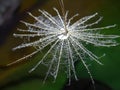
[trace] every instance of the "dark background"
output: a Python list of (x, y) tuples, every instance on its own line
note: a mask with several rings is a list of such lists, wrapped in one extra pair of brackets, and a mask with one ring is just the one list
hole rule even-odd
[[(19, 22), (21, 20), (29, 22), (34, 22), (31, 18), (27, 13), (27, 12), (31, 12), (35, 15), (40, 15), (40, 14), (37, 9), (44, 9), (53, 15), (55, 15), (55, 13), (52, 8), (55, 7), (59, 9), (59, 7), (58, 0), (0, 0), (0, 90), (61, 90), (65, 89), (66, 90), (93, 90), (91, 89), (79, 89), (77, 88), (87, 87), (91, 87), (88, 82), (90, 82), (88, 72), (87, 74), (86, 70), (81, 63), (76, 63), (76, 67), (77, 73), (80, 79), (77, 83), (74, 79), (71, 83), (71, 86), (64, 86), (67, 84), (67, 80), (64, 73), (60, 73), (55, 83), (51, 82), (54, 80), (50, 77), (46, 82), (44, 86), (42, 83), (44, 76), (47, 69), (47, 68), (41, 65), (36, 71), (30, 74), (28, 72), (36, 63), (39, 59), (42, 56), (38, 54), (30, 59), (31, 60), (24, 60), (21, 62), (15, 65), (9, 67), (5, 67), (6, 64), (16, 60), (23, 56), (28, 54), (34, 50), (33, 48), (28, 48), (15, 51), (12, 51), (12, 48), (20, 44), (22, 41), (21, 39), (13, 37), (13, 35), (12, 34), (17, 32), (17, 28), (25, 29), (25, 26)], [(100, 56), (105, 53), (107, 55), (99, 60), (105, 65), (102, 66), (92, 61), (90, 63), (90, 67), (89, 67), (94, 78), (96, 82), (96, 86), (99, 87), (99, 90), (120, 90), (120, 46), (112, 47), (108, 48), (100, 47), (95, 47), (93, 46), (88, 48), (97, 55)], [(66, 9), (69, 10), (69, 15), (71, 16), (77, 13), (79, 13), (80, 14), (78, 19), (87, 15), (90, 15), (96, 13), (94, 12), (98, 12), (100, 16), (103, 16), (103, 21), (99, 23), (100, 24), (96, 26), (105, 26), (114, 24), (118, 24), (116, 28), (110, 30), (109, 32), (103, 31), (103, 33), (120, 35), (120, 0), (64, 0), (65, 6)], [(120, 42), (120, 38), (116, 41)]]

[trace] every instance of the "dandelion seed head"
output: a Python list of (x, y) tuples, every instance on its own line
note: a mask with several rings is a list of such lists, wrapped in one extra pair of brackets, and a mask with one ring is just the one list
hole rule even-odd
[[(34, 55), (42, 50), (44, 50), (44, 48), (50, 45), (49, 49), (48, 50), (44, 55), (40, 61), (28, 72), (30, 72), (34, 71), (40, 64), (42, 64), (48, 67), (48, 70), (45, 77), (44, 82), (48, 77), (48, 76), (52, 75), (56, 81), (57, 76), (59, 72), (60, 68), (64, 67), (66, 68), (65, 72), (67, 72), (67, 77), (69, 78), (69, 82), (71, 81), (71, 77), (74, 76), (74, 77), (77, 81), (77, 76), (74, 64), (76, 61), (81, 61), (85, 67), (88, 73), (89, 74), (93, 84), (94, 84), (94, 81), (87, 64), (86, 63), (86, 57), (88, 57), (96, 62), (101, 65), (103, 64), (98, 60), (101, 57), (96, 56), (93, 52), (86, 48), (83, 43), (86, 43), (91, 44), (97, 46), (109, 47), (118, 45), (119, 44), (113, 40), (120, 37), (117, 35), (106, 35), (99, 33), (102, 30), (111, 29), (109, 28), (113, 28), (117, 25), (111, 25), (103, 27), (95, 28), (93, 28), (91, 27), (99, 23), (102, 19), (101, 17), (97, 20), (95, 22), (89, 23), (90, 20), (94, 18), (99, 14), (97, 13), (96, 13), (92, 15), (86, 16), (80, 19), (73, 23), (70, 22), (79, 14), (76, 14), (70, 18), (68, 18), (68, 12), (65, 12), (65, 17), (62, 16), (56, 8), (54, 8), (55, 12), (56, 12), (57, 16), (53, 16), (46, 11), (44, 10), (39, 10), (39, 11), (42, 15), (37, 17), (29, 13), (30, 16), (36, 20), (36, 22), (31, 24), (32, 23), (29, 23), (22, 21), (28, 28), (27, 30), (19, 29), (20, 32), (22, 32), (22, 34), (14, 34), (15, 37), (27, 37), (31, 38), (28, 40), (31, 41), (30, 39), (35, 37), (39, 37), (39, 39), (35, 41), (31, 42), (22, 43), (22, 44), (12, 49), (15, 50), (28, 47), (35, 47), (36, 49), (34, 52), (21, 58), (16, 61), (9, 64), (7, 65), (11, 65), (21, 61), (22, 60), (30, 57)], [(77, 60), (76, 59), (76, 58), (80, 58)], [(87, 25), (86, 23), (87, 21)]]

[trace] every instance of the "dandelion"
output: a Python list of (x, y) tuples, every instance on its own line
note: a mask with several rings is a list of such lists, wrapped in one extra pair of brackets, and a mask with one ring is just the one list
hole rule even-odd
[[(28, 14), (36, 20), (35, 24), (34, 22), (33, 24), (22, 21), (28, 28), (27, 30), (19, 29), (17, 29), (21, 32), (23, 32), (23, 34), (12, 34), (16, 37), (29, 37), (29, 39), (33, 38), (34, 37), (39, 37), (39, 39), (35, 41), (31, 42), (22, 43), (22, 44), (12, 49), (15, 50), (28, 47), (34, 47), (36, 48), (34, 52), (21, 58), (16, 61), (9, 64), (8, 65), (8, 66), (19, 62), (22, 60), (32, 56), (37, 53), (44, 49), (45, 47), (50, 46), (48, 50), (44, 55), (40, 61), (29, 71), (30, 73), (34, 71), (40, 64), (42, 64), (48, 67), (48, 70), (45, 77), (44, 82), (48, 77), (49, 76), (53, 76), (55, 80), (56, 80), (58, 73), (60, 69), (64, 69), (69, 79), (69, 83), (71, 82), (71, 78), (73, 75), (76, 80), (78, 79), (77, 77), (75, 68), (74, 63), (77, 61), (81, 61), (85, 67), (88, 73), (89, 74), (93, 84), (94, 84), (94, 81), (88, 66), (85, 61), (86, 57), (88, 57), (96, 62), (101, 65), (103, 64), (97, 59), (101, 58), (97, 56), (87, 49), (84, 44), (86, 43), (95, 45), (96, 46), (100, 46), (109, 47), (118, 45), (118, 43), (116, 43), (114, 39), (118, 38), (120, 36), (114, 35), (104, 35), (100, 33), (100, 31), (106, 29), (113, 28), (117, 25), (111, 25), (103, 27), (96, 28), (92, 28), (92, 26), (99, 23), (102, 19), (102, 17), (99, 18), (99, 19), (92, 23), (89, 23), (89, 21), (99, 15), (96, 13), (92, 15), (86, 16), (80, 19), (73, 23), (70, 22), (79, 14), (76, 14), (70, 18), (68, 20), (68, 11), (65, 11), (63, 0), (59, 0), (61, 5), (62, 13), (64, 15), (60, 15), (59, 11), (55, 8), (53, 8), (57, 14), (57, 16), (53, 16), (46, 11), (44, 10), (39, 10), (39, 11), (42, 15), (37, 17), (33, 15), (30, 13)], [(78, 58), (80, 59), (75, 59)]]

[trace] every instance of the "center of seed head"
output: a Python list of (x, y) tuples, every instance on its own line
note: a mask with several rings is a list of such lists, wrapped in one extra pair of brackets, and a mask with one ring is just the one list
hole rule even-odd
[(64, 29), (61, 29), (61, 32), (64, 32), (57, 37), (61, 40), (64, 40), (68, 38), (69, 37), (69, 33), (67, 31), (66, 33)]
[(62, 34), (57, 37), (61, 40), (64, 40), (68, 38), (70, 36), (68, 34), (64, 35), (66, 34)]

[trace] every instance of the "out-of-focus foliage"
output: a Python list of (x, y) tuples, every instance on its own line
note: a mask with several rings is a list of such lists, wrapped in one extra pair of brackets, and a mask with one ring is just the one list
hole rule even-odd
[[(31, 52), (32, 52), (33, 48), (29, 48), (16, 51), (13, 52), (11, 49), (17, 45), (21, 43), (20, 39), (17, 39), (12, 36), (13, 32), (17, 32), (16, 28), (25, 28), (25, 26), (18, 21), (20, 20), (32, 22), (33, 22), (33, 20), (28, 14), (27, 16), (27, 12), (31, 12), (35, 15), (40, 15), (37, 10), (40, 9), (44, 9), (51, 13), (51, 14), (55, 15), (55, 14), (52, 8), (56, 6), (59, 10), (59, 5), (57, 1), (58, 0), (21, 0), (18, 5), (19, 7), (15, 13), (14, 12), (13, 17), (10, 23), (10, 27), (12, 23), (12, 28), (7, 28), (8, 24), (3, 27), (7, 27), (3, 30), (3, 28), (0, 28), (0, 37), (0, 39), (3, 34), (3, 36), (7, 33), (2, 33), (6, 31), (4, 30), (9, 30), (10, 33), (6, 36), (5, 42), (0, 45), (0, 90), (61, 90), (66, 82), (65, 76), (63, 73), (59, 74), (58, 78), (55, 83), (52, 83), (52, 79), (50, 78), (47, 80), (45, 85), (43, 87), (42, 82), (42, 81), (45, 75), (46, 70), (47, 70), (45, 66), (41, 66), (34, 72), (30, 74), (28, 72), (36, 63), (42, 55), (38, 54), (31, 58), (10, 67), (4, 67), (7, 63), (11, 62)], [(120, 30), (119, 32), (120, 24), (120, 7), (119, 5), (120, 1), (118, 0), (99, 0), (101, 1), (95, 0), (64, 0), (66, 9), (68, 9), (70, 13), (70, 17), (71, 16), (76, 13), (80, 14), (79, 18), (88, 15), (98, 12), (100, 15), (104, 17), (103, 21), (98, 25), (100, 26), (104, 26), (112, 24), (116, 24), (118, 25), (115, 30), (104, 32), (105, 33), (110, 33), (120, 35)], [(93, 78), (102, 82), (113, 88), (113, 90), (120, 90), (120, 69), (119, 71), (120, 65), (119, 66), (120, 60), (120, 56), (119, 54), (120, 50), (120, 46), (109, 48), (96, 48), (89, 46), (90, 49), (98, 55), (103, 55), (101, 54), (106, 53), (106, 57), (100, 58), (104, 65), (102, 66), (99, 65), (91, 61), (90, 70), (91, 68), (91, 73), (93, 74)], [(86, 71), (81, 63), (77, 63), (76, 69), (80, 78), (89, 78), (89, 77)], [(5, 2), (6, 1), (7, 2), (11, 0), (2, 0)], [(13, 2), (13, 6), (15, 6), (14, 4)], [(13, 21), (17, 20), (16, 21), (16, 22)], [(82, 65), (78, 65), (79, 64), (81, 64)]]

